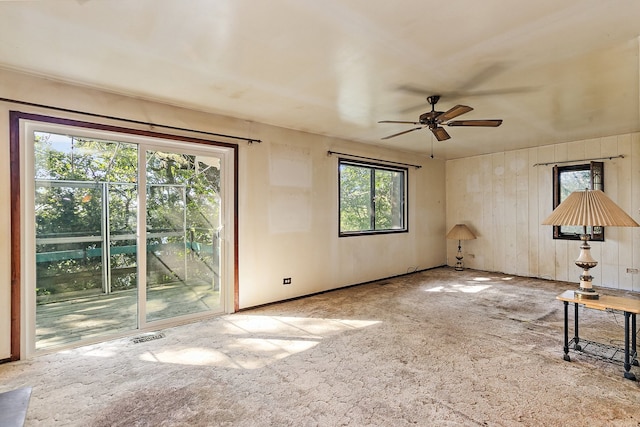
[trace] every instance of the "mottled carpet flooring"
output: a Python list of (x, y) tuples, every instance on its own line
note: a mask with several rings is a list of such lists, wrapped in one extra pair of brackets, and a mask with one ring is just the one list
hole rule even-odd
[[(0, 392), (32, 386), (26, 426), (640, 426), (640, 383), (623, 378), (623, 366), (571, 351), (572, 362), (563, 361), (563, 304), (554, 297), (576, 285), (472, 270), (457, 272), (450, 268), (440, 268), (365, 284), (163, 330), (164, 338), (138, 343), (126, 338), (40, 356), (29, 360), (0, 365)], [(581, 308), (581, 336), (617, 346), (622, 346), (624, 315)], [(640, 368), (633, 366), (631, 371), (640, 377)], [(618, 295), (622, 293), (603, 289), (603, 293)]]

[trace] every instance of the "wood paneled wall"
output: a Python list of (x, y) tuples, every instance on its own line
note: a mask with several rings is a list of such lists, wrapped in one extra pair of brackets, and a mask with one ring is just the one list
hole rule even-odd
[[(463, 242), (464, 264), (469, 268), (579, 283), (580, 269), (573, 263), (579, 252), (579, 241), (553, 240), (552, 227), (540, 224), (552, 212), (552, 166), (533, 166), (537, 163), (572, 161), (578, 164), (587, 159), (622, 155), (625, 157), (605, 160), (605, 192), (640, 224), (640, 132), (572, 142), (446, 161), (447, 230), (457, 223), (466, 223), (479, 237), (475, 240)], [(640, 274), (628, 273), (627, 268), (640, 269), (640, 227), (632, 228), (607, 227), (605, 231), (605, 242), (591, 242), (591, 254), (600, 264), (590, 271), (594, 278), (594, 285), (627, 290), (640, 291)], [(449, 241), (447, 247), (448, 265), (454, 265), (457, 242)]]

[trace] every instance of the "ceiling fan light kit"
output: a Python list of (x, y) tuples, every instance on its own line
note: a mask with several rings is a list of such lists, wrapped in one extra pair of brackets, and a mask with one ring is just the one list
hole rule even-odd
[(498, 119), (484, 120), (460, 120), (450, 121), (454, 118), (473, 110), (473, 108), (465, 105), (457, 105), (453, 107), (445, 112), (435, 111), (435, 105), (440, 99), (440, 95), (432, 95), (426, 98), (431, 106), (431, 111), (421, 114), (418, 122), (408, 121), (403, 121), (385, 120), (377, 122), (379, 123), (394, 123), (420, 125), (421, 126), (393, 134), (382, 138), (383, 140), (388, 139), (428, 127), (432, 132), (438, 141), (442, 141), (450, 139), (450, 135), (442, 126), (464, 126), (487, 127), (497, 127), (502, 124), (502, 120)]

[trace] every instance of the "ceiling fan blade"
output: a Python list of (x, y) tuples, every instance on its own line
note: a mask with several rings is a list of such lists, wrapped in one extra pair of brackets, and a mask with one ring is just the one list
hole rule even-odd
[(423, 88), (409, 84), (405, 85), (400, 85), (396, 87), (397, 90), (413, 94), (424, 96), (429, 96), (434, 94), (435, 93), (439, 93), (441, 92), (431, 90), (433, 89)]
[(455, 91), (447, 91), (435, 90), (431, 88), (420, 87), (415, 85), (409, 84), (402, 85), (396, 86), (396, 90), (404, 92), (410, 94), (414, 95), (418, 95), (426, 97), (436, 95), (445, 98), (449, 101), (465, 96), (467, 92)]
[(437, 116), (435, 119), (437, 123), (441, 123), (446, 122), (458, 116), (466, 113), (473, 110), (473, 108), (468, 106), (462, 105), (457, 105), (445, 112)]
[(529, 93), (540, 89), (533, 86), (519, 86), (517, 87), (512, 87), (495, 89), (481, 90), (477, 90), (461, 94), (461, 96), (468, 97), (475, 97), (497, 95), (505, 95), (516, 94)]
[(445, 124), (448, 126), (470, 126), (491, 127), (496, 127), (501, 126), (502, 122), (501, 118), (496, 120), (464, 120), (452, 121)]
[(423, 101), (422, 103), (413, 105), (399, 110), (399, 113), (403, 114), (412, 112), (413, 111), (420, 109), (425, 109), (425, 104)]
[(485, 82), (489, 80), (496, 75), (501, 73), (507, 69), (507, 64), (504, 62), (495, 62), (487, 65), (471, 76), (464, 82), (458, 86), (458, 91), (467, 91), (481, 85)]
[(450, 139), (450, 135), (448, 134), (444, 128), (438, 127), (436, 127), (431, 129), (431, 130), (435, 136), (438, 141), (442, 141), (445, 140)]
[(422, 129), (424, 127), (418, 127), (414, 128), (407, 130), (394, 134), (381, 138), (383, 140), (389, 139), (394, 137), (402, 135), (413, 131)]
[(384, 120), (382, 121), (378, 121), (378, 123), (391, 123), (408, 124), (412, 124), (416, 125), (420, 124), (419, 122), (407, 121), (400, 121), (388, 120)]

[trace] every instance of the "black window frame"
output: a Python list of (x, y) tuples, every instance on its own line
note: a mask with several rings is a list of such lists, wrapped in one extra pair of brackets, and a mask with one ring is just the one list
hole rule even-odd
[[(340, 237), (402, 233), (406, 233), (409, 231), (408, 202), (409, 175), (407, 167), (392, 166), (383, 163), (355, 160), (347, 158), (338, 158), (338, 233)], [(370, 228), (366, 230), (346, 231), (342, 231), (342, 202), (343, 198), (342, 179), (342, 166), (351, 166), (369, 169), (371, 173), (370, 176), (370, 183), (373, 190), (370, 194), (369, 200), (371, 212), (370, 222)], [(376, 229), (375, 177), (375, 170), (387, 172), (398, 172), (402, 174), (402, 185), (400, 191), (400, 196), (399, 205), (401, 209), (401, 219), (402, 223), (399, 228)]]
[[(585, 171), (590, 171), (590, 190), (599, 190), (604, 191), (604, 162), (592, 162), (583, 164), (564, 166), (553, 166), (553, 210), (561, 203), (561, 187), (562, 175), (564, 172)], [(553, 238), (564, 240), (580, 240), (580, 234), (572, 233), (567, 233), (562, 231), (562, 226), (553, 226)], [(588, 227), (587, 230), (591, 241), (604, 241), (604, 227)]]

